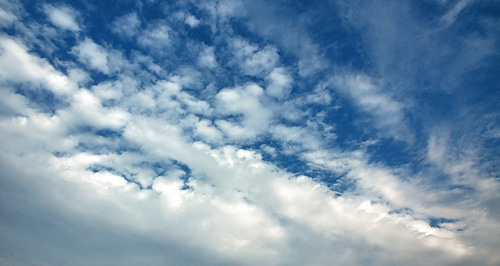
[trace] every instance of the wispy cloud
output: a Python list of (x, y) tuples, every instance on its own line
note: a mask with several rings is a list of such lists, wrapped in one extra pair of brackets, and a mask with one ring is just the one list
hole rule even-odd
[(453, 23), (462, 10), (466, 8), (472, 1), (473, 0), (460, 0), (462, 1), (458, 1), (454, 7), (441, 18), (444, 21), (449, 25)]
[(346, 75), (344, 76), (334, 76), (332, 79), (332, 84), (335, 88), (335, 89), (351, 98), (355, 105), (359, 107), (366, 114), (374, 116), (375, 125), (380, 128), (388, 131), (390, 135), (400, 140), (411, 141), (412, 137), (409, 133), (407, 126), (405, 125), (404, 114), (405, 109), (404, 104), (396, 100), (387, 93), (374, 81), (368, 77), (360, 75)]

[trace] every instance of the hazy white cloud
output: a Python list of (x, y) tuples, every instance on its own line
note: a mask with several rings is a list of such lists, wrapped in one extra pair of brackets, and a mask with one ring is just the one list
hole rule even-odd
[(0, 8), (0, 25), (1, 27), (5, 27), (10, 26), (13, 22), (17, 20), (17, 16), (13, 13), (7, 10)]
[(189, 26), (193, 28), (197, 27), (200, 23), (200, 21), (194, 16), (190, 14), (187, 14), (185, 17), (185, 23), (189, 25)]
[(13, 91), (4, 87), (3, 90), (0, 90), (0, 113), (3, 114), (12, 115), (16, 114), (21, 115), (26, 115), (29, 111), (28, 104), (25, 98), (18, 94), (13, 93)]
[(214, 126), (212, 122), (208, 120), (202, 120), (198, 122), (197, 122), (195, 126), (195, 136), (200, 136), (205, 139), (209, 142), (217, 143), (221, 141), (222, 139), (222, 135), (220, 131), (215, 127)]
[(161, 49), (165, 47), (170, 45), (171, 42), (169, 32), (171, 28), (167, 25), (163, 24), (160, 22), (151, 25), (143, 30), (139, 38), (138, 39), (138, 43), (143, 46), (155, 49)]
[(233, 52), (237, 59), (236, 64), (238, 64), (244, 74), (249, 75), (253, 75), (257, 76), (262, 74), (266, 75), (275, 67), (279, 60), (279, 56), (275, 47), (270, 46), (266, 46), (261, 49), (258, 46), (251, 44), (245, 40), (241, 39), (235, 39), (230, 43), (233, 48)]
[(115, 20), (112, 24), (112, 31), (122, 37), (131, 38), (137, 35), (139, 31), (139, 28), (141, 24), (141, 22), (138, 16), (135, 12), (130, 13), (117, 18)]
[(230, 126), (230, 123), (226, 122), (217, 122), (227, 134), (234, 135), (229, 131), (239, 132), (242, 130), (248, 131), (248, 133), (238, 133), (235, 135), (248, 136), (256, 135), (266, 130), (272, 117), (272, 112), (262, 105), (260, 98), (264, 95), (264, 90), (256, 84), (250, 83), (242, 87), (230, 88), (222, 90), (216, 95), (217, 103), (217, 110), (223, 115), (242, 115), (243, 119), (240, 121), (243, 128), (236, 126)]
[(355, 105), (359, 107), (361, 111), (375, 118), (375, 126), (388, 131), (388, 133), (397, 139), (410, 141), (412, 140), (412, 136), (408, 134), (404, 119), (404, 105), (392, 97), (381, 89), (380, 85), (376, 84), (373, 80), (366, 76), (360, 75), (346, 75), (342, 76), (336, 76), (332, 78), (332, 84), (337, 91), (346, 95), (351, 98)]
[(66, 76), (58, 71), (44, 59), (38, 57), (29, 53), (24, 45), (19, 41), (4, 36), (0, 36), (0, 46), (3, 52), (0, 55), (0, 72), (4, 81), (18, 82), (25, 83), (30, 83), (35, 85), (40, 84), (46, 87), (47, 89), (56, 94), (68, 94), (77, 89), (76, 83), (75, 83)]
[(76, 46), (72, 48), (72, 52), (77, 56), (79, 61), (84, 64), (88, 66), (105, 74), (109, 74), (110, 70), (109, 65), (108, 53), (105, 48), (97, 44), (93, 40), (86, 38), (80, 43)]
[(217, 126), (229, 139), (234, 140), (243, 140), (254, 139), (257, 137), (257, 133), (253, 130), (242, 126), (237, 123), (231, 122), (224, 120), (216, 120), (215, 123)]
[(214, 48), (212, 47), (205, 47), (200, 53), (198, 59), (198, 65), (202, 67), (205, 67), (211, 69), (212, 69), (218, 66), (217, 61), (214, 51)]
[(438, 130), (437, 128), (430, 136), (428, 141), (427, 152), (427, 156), (430, 161), (438, 165), (442, 165), (446, 161), (446, 157), (448, 153), (449, 138), (449, 134), (448, 130), (444, 129)]
[(294, 152), (306, 150), (318, 150), (321, 146), (321, 142), (315, 135), (314, 137), (315, 132), (302, 127), (289, 127), (282, 125), (277, 125), (270, 130), (273, 135), (273, 137), (289, 145), (295, 145), (299, 144), (301, 146), (298, 148), (291, 148), (289, 152)]
[[(272, 40), (282, 51), (293, 54), (297, 59), (296, 65), (298, 75), (303, 78), (307, 78), (327, 68), (328, 63), (321, 51), (321, 47), (315, 41), (306, 27), (310, 22), (315, 20), (314, 15), (307, 12), (299, 14), (295, 14), (285, 18), (278, 15), (283, 12), (283, 8), (278, 4), (274, 5), (264, 1), (255, 1), (251, 3), (242, 2), (245, 7), (248, 22), (251, 26), (249, 28), (258, 35), (263, 36), (268, 40)], [(324, 25), (319, 26), (324, 28)]]
[(76, 31), (80, 31), (80, 27), (77, 20), (78, 13), (70, 7), (64, 6), (55, 6), (46, 4), (43, 8), (50, 21), (56, 26), (60, 28), (65, 30)]
[(73, 95), (71, 105), (68, 109), (58, 111), (58, 115), (63, 119), (66, 125), (82, 126), (80, 125), (92, 126), (98, 128), (118, 128), (124, 125), (128, 119), (129, 114), (119, 108), (104, 108), (98, 98), (96, 97), (89, 91), (82, 89)]
[(286, 97), (290, 92), (293, 80), (291, 76), (286, 72), (286, 69), (280, 67), (275, 69), (266, 77), (268, 85), (266, 89), (266, 93), (271, 96), (280, 99)]

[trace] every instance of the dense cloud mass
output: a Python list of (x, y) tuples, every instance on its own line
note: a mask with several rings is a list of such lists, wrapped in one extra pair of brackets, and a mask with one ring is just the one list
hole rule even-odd
[(500, 6), (497, 1), (441, 0), (407, 1), (253, 1), (225, 0), (203, 1), (32, 1), (0, 0), (0, 265), (496, 265), (500, 264), (500, 104)]

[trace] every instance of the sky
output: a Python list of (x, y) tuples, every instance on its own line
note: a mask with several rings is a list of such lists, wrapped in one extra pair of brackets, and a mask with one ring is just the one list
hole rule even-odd
[(371, 0), (268, 1), (210, 0), (160, 1), (151, 0), (131, 1), (68, 1), (0, 0), (0, 265), (402, 265), (500, 265), (500, 23), (500, 2), (496, 0), (449, 0), (393, 1)]

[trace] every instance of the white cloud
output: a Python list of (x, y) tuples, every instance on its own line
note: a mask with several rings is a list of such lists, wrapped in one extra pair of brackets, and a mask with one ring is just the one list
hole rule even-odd
[(130, 13), (117, 18), (115, 20), (112, 24), (112, 31), (122, 37), (131, 38), (137, 35), (141, 24), (141, 22), (138, 16), (135, 12)]
[(7, 10), (0, 8), (0, 26), (2, 27), (6, 27), (10, 26), (13, 22), (17, 20), (17, 16), (11, 12)]
[(260, 146), (260, 149), (264, 152), (268, 154), (272, 157), (276, 157), (277, 153), (277, 152), (276, 148), (274, 148), (268, 145), (263, 144), (263, 145)]
[(256, 1), (249, 3), (243, 1), (242, 3), (245, 7), (246, 12), (244, 13), (252, 31), (268, 40), (272, 40), (282, 51), (293, 54), (297, 59), (298, 76), (305, 78), (310, 77), (328, 67), (328, 62), (322, 54), (321, 45), (317, 44), (309, 32), (306, 25), (311, 21), (317, 19), (307, 12), (294, 13), (294, 15), (286, 18), (281, 16), (283, 9), (279, 4), (275, 5), (265, 1)]
[(189, 25), (192, 29), (193, 28), (197, 27), (200, 23), (200, 21), (194, 16), (190, 14), (187, 14), (185, 18), (185, 23)]
[(155, 179), (152, 186), (152, 189), (160, 194), (161, 197), (164, 198), (165, 202), (168, 206), (170, 208), (175, 210), (181, 208), (184, 202), (193, 196), (193, 192), (189, 190), (181, 190), (185, 183), (178, 177), (182, 177), (185, 173), (181, 171), (176, 172), (171, 174), (167, 177), (160, 177)]
[[(242, 115), (243, 117), (241, 122), (242, 128), (238, 126), (232, 125), (228, 122), (218, 122), (218, 125), (222, 126), (226, 134), (230, 134), (234, 136), (251, 136), (256, 135), (266, 130), (272, 117), (272, 112), (263, 105), (260, 100), (264, 93), (264, 90), (256, 84), (248, 83), (242, 87), (230, 88), (222, 90), (216, 95), (217, 103), (217, 109), (221, 115)], [(242, 130), (249, 131), (246, 133), (240, 132)], [(228, 130), (233, 130), (236, 135), (232, 133)]]
[(252, 139), (256, 138), (256, 134), (257, 133), (252, 130), (239, 125), (236, 123), (231, 122), (224, 120), (216, 120), (215, 123), (229, 139), (234, 140), (245, 140)]
[(137, 85), (137, 81), (133, 80), (119, 80), (113, 81), (108, 81), (102, 82), (96, 85), (91, 88), (94, 96), (99, 98), (103, 102), (109, 100), (121, 101), (124, 94), (128, 94), (130, 91), (126, 90), (129, 89), (134, 91)]
[(43, 9), (46, 14), (51, 22), (56, 26), (65, 30), (75, 31), (76, 32), (80, 31), (80, 27), (76, 19), (78, 15), (76, 11), (68, 7), (64, 6), (58, 6), (58, 7), (46, 4)]
[(143, 30), (140, 37), (137, 39), (139, 44), (143, 46), (156, 49), (160, 49), (170, 45), (171, 40), (170, 39), (170, 27), (167, 25), (161, 23), (163, 22), (158, 22), (158, 23), (150, 25), (147, 29)]
[(351, 98), (355, 105), (359, 107), (364, 112), (374, 117), (375, 119), (376, 126), (384, 130), (397, 139), (402, 140), (411, 141), (412, 137), (407, 130), (404, 119), (404, 105), (385, 92), (370, 78), (362, 75), (345, 75), (343, 76), (336, 76), (332, 78), (332, 83), (336, 90)]
[(71, 106), (67, 109), (61, 110), (56, 113), (63, 119), (66, 125), (71, 126), (78, 126), (87, 125), (99, 128), (118, 128), (124, 125), (127, 121), (130, 114), (119, 108), (104, 108), (98, 98), (89, 91), (82, 89), (72, 95), (72, 99)]
[(212, 47), (205, 47), (201, 53), (200, 51), (200, 54), (198, 58), (198, 65), (202, 67), (206, 67), (207, 68), (212, 69), (218, 66), (215, 54), (214, 53), (214, 48)]
[(193, 82), (190, 80), (186, 80), (177, 76), (173, 76), (169, 81), (161, 80), (156, 83), (153, 89), (159, 94), (157, 100), (158, 106), (161, 108), (169, 109), (173, 108), (180, 113), (185, 113), (179, 108), (183, 108), (179, 105), (184, 105), (189, 112), (195, 114), (201, 114), (209, 116), (212, 112), (212, 107), (205, 101), (197, 99), (187, 92), (182, 90), (184, 83), (189, 85)]
[(105, 74), (109, 74), (110, 70), (109, 65), (108, 66), (109, 61), (108, 57), (109, 57), (108, 53), (105, 48), (97, 44), (93, 40), (86, 38), (76, 46), (72, 48), (72, 52), (78, 57), (79, 61), (88, 66)]
[(442, 165), (446, 159), (447, 152), (449, 139), (449, 132), (445, 129), (436, 129), (430, 136), (428, 141), (427, 152), (427, 156), (430, 161), (439, 165)]
[(4, 87), (0, 92), (0, 114), (4, 114), (11, 115), (15, 114), (26, 115), (28, 112), (28, 107), (26, 99), (23, 96), (13, 93), (11, 89)]
[(279, 60), (279, 56), (275, 47), (270, 46), (266, 46), (260, 50), (258, 46), (249, 43), (248, 41), (241, 39), (235, 39), (230, 43), (233, 48), (233, 52), (237, 60), (236, 62), (239, 66), (244, 74), (257, 76), (262, 75), (267, 75), (275, 67)]
[(268, 85), (266, 89), (266, 93), (271, 96), (279, 99), (286, 98), (290, 92), (293, 80), (291, 76), (287, 73), (286, 69), (282, 68), (283, 67), (278, 67), (273, 70), (266, 78)]
[(222, 135), (220, 131), (215, 127), (213, 125), (211, 121), (207, 120), (201, 120), (195, 124), (195, 136), (200, 136), (207, 140), (210, 142), (217, 143), (221, 141), (222, 139)]
[(30, 54), (24, 46), (18, 41), (2, 36), (0, 38), (0, 46), (3, 51), (0, 55), (0, 72), (4, 81), (38, 84), (42, 85), (52, 92), (58, 95), (68, 94), (76, 90), (77, 88), (76, 84), (66, 76), (58, 71), (44, 59), (38, 57)]
[[(297, 144), (301, 145), (298, 151), (309, 150), (316, 150), (321, 148), (321, 142), (314, 134), (315, 132), (302, 127), (289, 127), (282, 125), (275, 125), (270, 131), (273, 135), (273, 137), (285, 143), (293, 145)], [(297, 152), (297, 148), (295, 148), (290, 150)]]
[[(76, 156), (59, 158), (50, 157), (43, 159), (37, 156), (31, 169), (39, 174), (24, 172), (22, 182), (8, 175), (9, 182), (18, 183), (39, 178), (48, 186), (35, 186), (43, 191), (58, 184), (57, 194), (47, 193), (44, 197), (45, 206), (55, 207), (77, 219), (101, 224), (107, 231), (113, 227), (120, 231), (147, 236), (146, 243), (155, 242), (157, 238), (174, 242), (182, 240), (198, 244), (194, 247), (221, 259), (250, 265), (267, 262), (279, 265), (300, 265), (312, 262), (321, 266), (335, 258), (348, 264), (357, 262), (357, 258), (381, 253), (425, 255), (432, 261), (438, 259), (444, 262), (467, 256), (468, 251), (453, 234), (443, 229), (433, 229), (412, 218), (388, 214), (389, 209), (385, 206), (354, 198), (333, 197), (327, 188), (306, 177), (293, 178), (265, 163), (253, 152), (227, 147), (217, 150), (198, 150), (184, 140), (175, 127), (162, 125), (155, 120), (142, 119), (132, 123), (126, 131), (126, 137), (142, 144), (146, 156), (154, 155), (157, 159), (169, 157), (187, 163), (195, 176), (199, 173), (206, 173), (206, 179), (193, 179), (188, 182), (190, 189), (184, 189), (183, 172), (175, 171), (153, 180), (152, 191), (141, 191), (131, 184), (127, 184), (119, 176), (106, 172), (93, 173), (84, 169), (89, 165), (108, 161), (110, 156), (82, 154)], [(371, 261), (377, 264), (405, 262), (405, 257), (372, 256)], [(340, 255), (349, 251), (351, 246), (356, 246), (361, 253), (353, 257)], [(384, 246), (376, 253), (368, 253), (371, 245)], [(1, 171), (17, 170), (12, 163)], [(47, 169), (58, 169), (59, 174), (54, 175)], [(316, 249), (318, 242), (326, 249)], [(31, 195), (36, 199), (41, 196), (35, 193)], [(29, 242), (37, 237), (31, 236)], [(58, 201), (61, 196), (65, 201)]]

